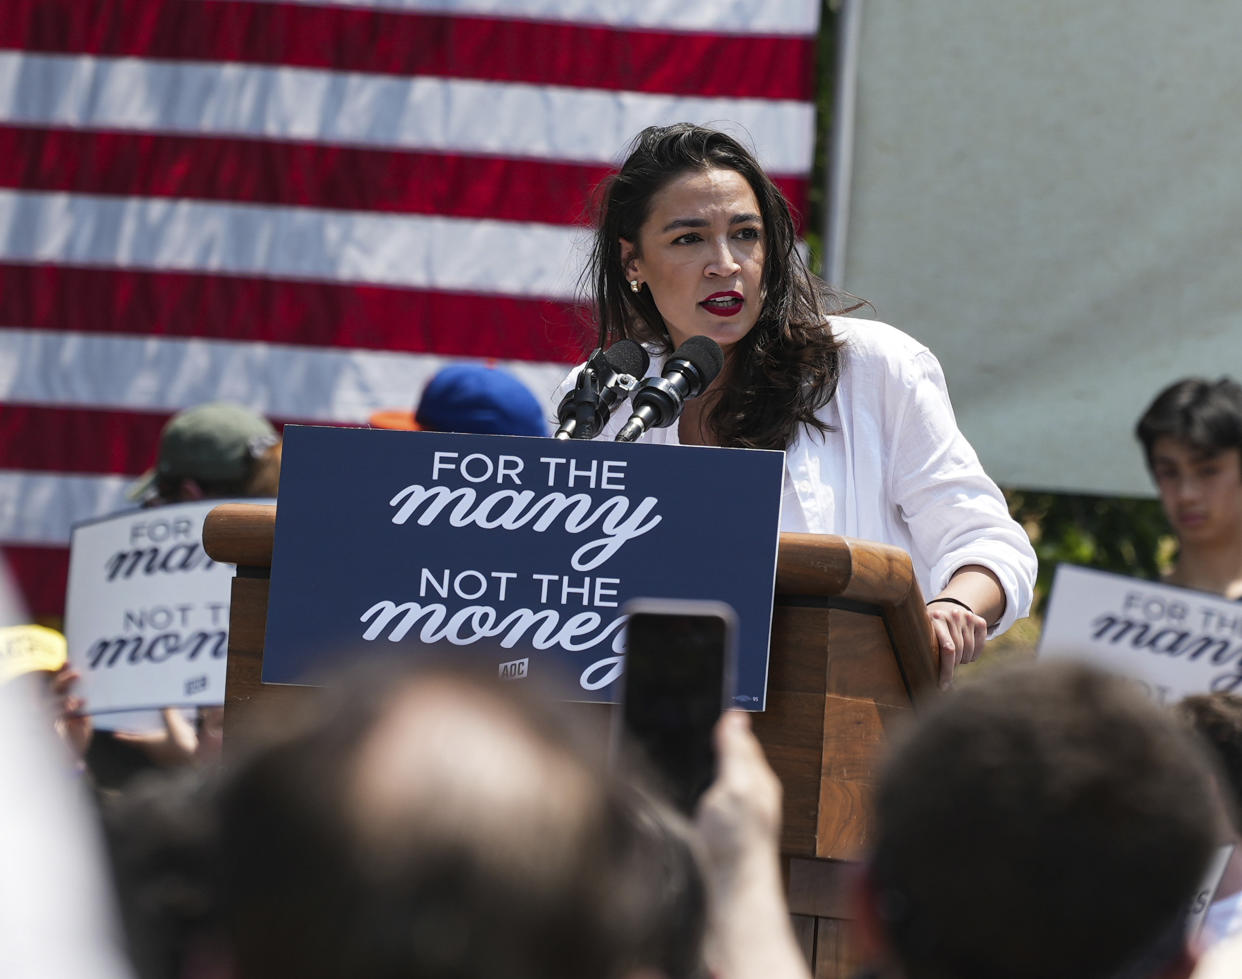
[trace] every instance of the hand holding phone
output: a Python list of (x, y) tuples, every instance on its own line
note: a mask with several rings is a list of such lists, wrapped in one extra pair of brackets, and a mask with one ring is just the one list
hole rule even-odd
[(683, 812), (692, 813), (699, 798), (715, 778), (714, 728), (724, 705), (730, 701), (735, 682), (735, 616), (730, 606), (717, 602), (678, 600), (637, 599), (627, 604), (626, 651), (618, 723), (614, 725), (614, 754), (626, 768), (644, 769), (656, 779), (657, 785)]

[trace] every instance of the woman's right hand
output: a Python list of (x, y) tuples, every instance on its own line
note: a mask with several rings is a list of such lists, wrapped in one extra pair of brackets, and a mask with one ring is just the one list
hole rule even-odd
[(951, 686), (956, 668), (959, 664), (973, 662), (981, 653), (985, 645), (988, 629), (986, 619), (955, 603), (934, 601), (926, 607), (939, 661), (939, 680), (942, 690)]

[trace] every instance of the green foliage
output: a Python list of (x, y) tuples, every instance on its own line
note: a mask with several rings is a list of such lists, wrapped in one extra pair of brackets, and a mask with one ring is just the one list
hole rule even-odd
[(1006, 494), (1012, 515), (1027, 529), (1040, 562), (1037, 590), (1037, 611), (1042, 612), (1056, 567), (1062, 561), (1137, 577), (1154, 579), (1167, 570), (1176, 546), (1157, 500), (1117, 498), (1010, 490)]

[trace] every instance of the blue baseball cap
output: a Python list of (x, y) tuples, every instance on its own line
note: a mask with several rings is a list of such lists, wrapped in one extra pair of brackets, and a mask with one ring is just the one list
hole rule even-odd
[(412, 420), (414, 424), (393, 422), (401, 413), (381, 412), (371, 417), (371, 424), (377, 427), (415, 427), (422, 430), (458, 433), (546, 436), (548, 432), (542, 407), (532, 392), (513, 376), (499, 369), (475, 364), (457, 364), (442, 368), (427, 385)]

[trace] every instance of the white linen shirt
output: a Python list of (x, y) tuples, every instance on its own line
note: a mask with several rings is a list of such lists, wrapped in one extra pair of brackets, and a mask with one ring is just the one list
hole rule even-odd
[[(822, 434), (802, 428), (787, 448), (780, 530), (843, 535), (893, 545), (908, 551), (925, 597), (937, 595), (956, 571), (966, 565), (982, 565), (997, 575), (1006, 596), (1005, 612), (989, 634), (998, 634), (1029, 613), (1038, 563), (1025, 531), (1011, 518), (1001, 492), (983, 470), (975, 451), (958, 429), (940, 365), (928, 348), (886, 323), (833, 316), (828, 321), (835, 336), (844, 341), (840, 379), (834, 397), (818, 414), (833, 430)], [(677, 424), (648, 431), (641, 440), (656, 444), (679, 444)], [(597, 438), (613, 439), (629, 416), (623, 404)], [(665, 358), (654, 356), (646, 376), (660, 376)], [(555, 404), (574, 383), (578, 368), (557, 389)]]

